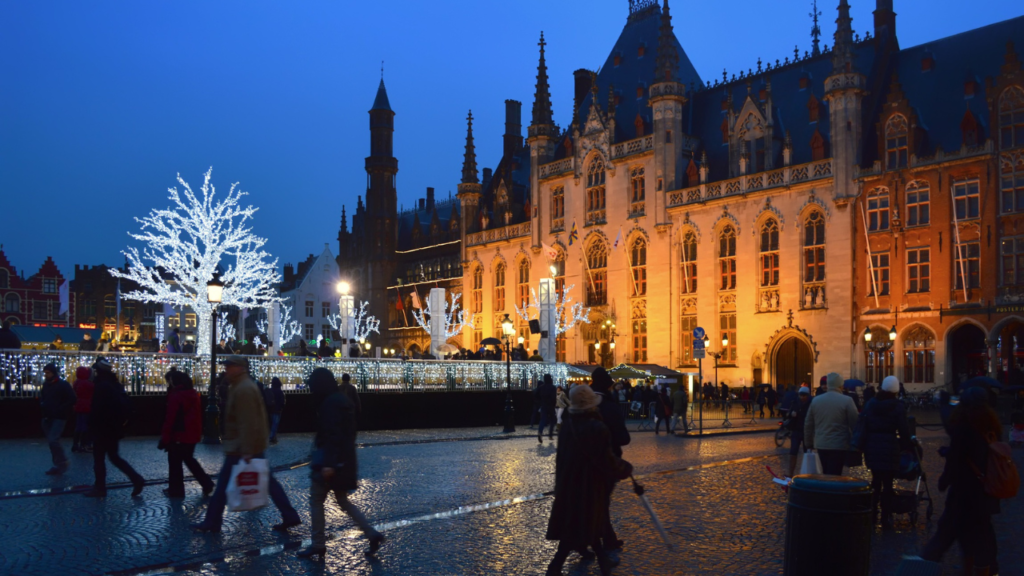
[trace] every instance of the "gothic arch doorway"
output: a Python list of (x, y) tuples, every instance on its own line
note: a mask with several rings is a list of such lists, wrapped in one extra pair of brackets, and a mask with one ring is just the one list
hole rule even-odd
[(988, 350), (986, 345), (985, 332), (979, 327), (971, 323), (965, 322), (950, 332), (947, 337), (947, 354), (951, 361), (952, 377), (954, 381), (964, 382), (972, 377), (987, 374), (988, 364)]
[(814, 357), (813, 352), (808, 344), (799, 338), (793, 336), (788, 338), (776, 347), (775, 353), (772, 364), (773, 370), (772, 384), (780, 391), (790, 384), (798, 385), (802, 382), (812, 383), (814, 366)]

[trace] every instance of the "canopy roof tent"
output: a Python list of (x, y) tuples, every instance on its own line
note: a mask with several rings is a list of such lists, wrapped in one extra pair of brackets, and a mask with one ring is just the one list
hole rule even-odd
[(627, 365), (638, 370), (647, 372), (653, 377), (666, 383), (675, 384), (682, 382), (685, 378), (685, 374), (656, 364), (629, 364)]
[(650, 372), (642, 370), (638, 370), (636, 367), (625, 364), (620, 364), (608, 371), (609, 375), (614, 379), (645, 379), (651, 376)]

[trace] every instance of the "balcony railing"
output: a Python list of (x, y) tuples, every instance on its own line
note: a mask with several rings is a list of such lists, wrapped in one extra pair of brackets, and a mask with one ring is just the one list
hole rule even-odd
[(654, 139), (653, 135), (649, 135), (612, 145), (612, 158), (619, 158), (642, 153), (653, 150), (654, 144)]
[(531, 232), (531, 221), (526, 221), (521, 223), (485, 230), (467, 235), (467, 246), (475, 246), (485, 244), (492, 242), (503, 241), (525, 236), (529, 236)]
[(574, 168), (574, 157), (569, 157), (564, 159), (546, 164), (540, 166), (540, 172), (539, 177), (542, 179), (563, 174), (572, 171)]
[(833, 172), (832, 158), (824, 160), (796, 166), (792, 166), (770, 172), (745, 175), (737, 178), (685, 188), (669, 193), (668, 207), (673, 207), (702, 202), (721, 197), (753, 192), (831, 177)]

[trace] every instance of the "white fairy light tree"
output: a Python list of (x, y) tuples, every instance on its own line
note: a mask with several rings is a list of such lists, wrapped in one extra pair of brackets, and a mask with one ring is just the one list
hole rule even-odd
[[(357, 311), (355, 311), (351, 322), (351, 332), (355, 340), (361, 342), (368, 338), (371, 333), (375, 333), (379, 334), (379, 327), (380, 321), (375, 316), (367, 314), (366, 309), (368, 305), (368, 301), (362, 301)], [(333, 330), (341, 332), (342, 326), (342, 319), (340, 314), (333, 314), (328, 316), (328, 320)], [(344, 333), (340, 337), (345, 338)]]
[(241, 207), (238, 202), (247, 194), (237, 189), (237, 183), (233, 184), (225, 197), (218, 198), (211, 180), (212, 168), (206, 172), (198, 197), (180, 175), (176, 178), (183, 189), (168, 188), (172, 207), (152, 210), (148, 216), (136, 219), (141, 225), (141, 232), (128, 234), (145, 245), (141, 252), (133, 246), (124, 252), (128, 262), (127, 273), (112, 267), (111, 275), (135, 282), (140, 287), (124, 295), (126, 299), (149, 303), (160, 303), (191, 309), (196, 313), (198, 323), (197, 354), (209, 354), (211, 319), (214, 305), (207, 300), (207, 283), (217, 277), (224, 286), (220, 305), (252, 309), (281, 301), (274, 287), (280, 280), (276, 262), (262, 248), (267, 240), (253, 234), (249, 222), (257, 210), (254, 206)]
[[(450, 299), (445, 298), (446, 302), (445, 310), (442, 311), (445, 319), (445, 341), (461, 333), (465, 327), (474, 328), (472, 317), (467, 320), (465, 310), (459, 306), (458, 302), (461, 296), (461, 293), (452, 293)], [(429, 297), (425, 303), (425, 308), (421, 310), (415, 308), (412, 312), (417, 324), (429, 334), (431, 334), (430, 325), (430, 319), (432, 315)]]
[[(554, 311), (556, 315), (556, 338), (560, 335), (569, 331), (579, 323), (589, 323), (590, 308), (585, 306), (580, 302), (572, 302), (572, 298), (569, 294), (575, 285), (571, 285), (557, 294), (554, 304)], [(532, 319), (536, 319), (539, 315), (540, 307), (539, 300), (535, 290), (531, 287), (531, 303), (521, 308), (516, 304), (515, 309), (520, 318), (527, 322)]]
[(221, 311), (218, 316), (218, 322), (217, 326), (218, 330), (218, 340), (223, 340), (227, 341), (234, 340), (236, 336), (236, 329), (234, 325), (228, 321), (228, 313), (225, 311)]
[(278, 324), (278, 335), (271, 334), (271, 328), (267, 319), (265, 316), (257, 320), (256, 326), (258, 331), (263, 334), (267, 334), (271, 341), (276, 343), (277, 347), (283, 347), (290, 341), (301, 334), (301, 327), (297, 321), (291, 319), (291, 315), (292, 307), (282, 303), (279, 306), (280, 320)]

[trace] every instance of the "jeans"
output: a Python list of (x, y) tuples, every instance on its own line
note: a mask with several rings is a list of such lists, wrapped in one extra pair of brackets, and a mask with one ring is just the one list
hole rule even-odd
[(89, 413), (77, 413), (76, 418), (75, 433), (84, 433), (88, 432)]
[(550, 439), (553, 435), (556, 422), (556, 418), (555, 409), (551, 407), (543, 407), (541, 410), (540, 421), (538, 428), (538, 439), (543, 435), (543, 430), (546, 425), (549, 429), (548, 435)]
[(324, 505), (328, 494), (333, 491), (338, 505), (356, 524), (362, 531), (367, 538), (373, 538), (380, 533), (369, 523), (361, 511), (348, 500), (347, 492), (330, 488), (322, 482), (317, 480), (311, 480), (310, 508), (311, 512), (311, 532), (312, 546), (318, 548), (326, 547), (326, 522)]
[(185, 496), (184, 486), (183, 465), (187, 466), (189, 470), (200, 484), (203, 490), (207, 491), (214, 488), (214, 484), (209, 476), (194, 457), (195, 444), (185, 444), (175, 443), (167, 447), (167, 454), (169, 470), (168, 496)]
[(42, 429), (48, 443), (51, 452), (52, 460), (54, 466), (60, 468), (67, 466), (67, 458), (60, 441), (60, 438), (65, 426), (66, 421), (62, 419), (42, 418)]
[(682, 422), (685, 431), (688, 432), (689, 430), (688, 425), (688, 421), (686, 415), (686, 408), (684, 408), (682, 414), (678, 413), (674, 414), (671, 424), (670, 428), (670, 432), (673, 432), (678, 426), (679, 422)]
[[(203, 525), (215, 529), (219, 529), (223, 521), (223, 515), (226, 504), (226, 490), (231, 478), (232, 468), (241, 461), (241, 455), (225, 455), (224, 463), (219, 473), (215, 490), (209, 502)], [(276, 480), (271, 472), (269, 480), (269, 491), (271, 499), (282, 514), (283, 522), (288, 523), (299, 522), (300, 518), (296, 510), (292, 507), (284, 490)], [(263, 454), (253, 456), (257, 458), (263, 458)]]
[(822, 468), (823, 474), (841, 476), (845, 465), (847, 451), (843, 450), (827, 450), (819, 449), (818, 453)]
[(106, 490), (106, 459), (109, 458), (110, 462), (129, 478), (132, 483), (137, 485), (144, 482), (143, 477), (134, 470), (129, 463), (122, 459), (118, 454), (119, 444), (119, 439), (115, 437), (104, 437), (100, 436), (95, 438), (93, 450), (94, 462), (95, 488), (102, 491)]
[(892, 513), (890, 508), (894, 497), (894, 485), (895, 471), (871, 470), (872, 478), (873, 502), (873, 510), (876, 517), (881, 507), (881, 514), (884, 522), (891, 521)]
[(277, 431), (278, 427), (281, 417), (281, 413), (271, 413), (270, 416), (270, 430), (269, 437), (271, 441), (276, 441)]

